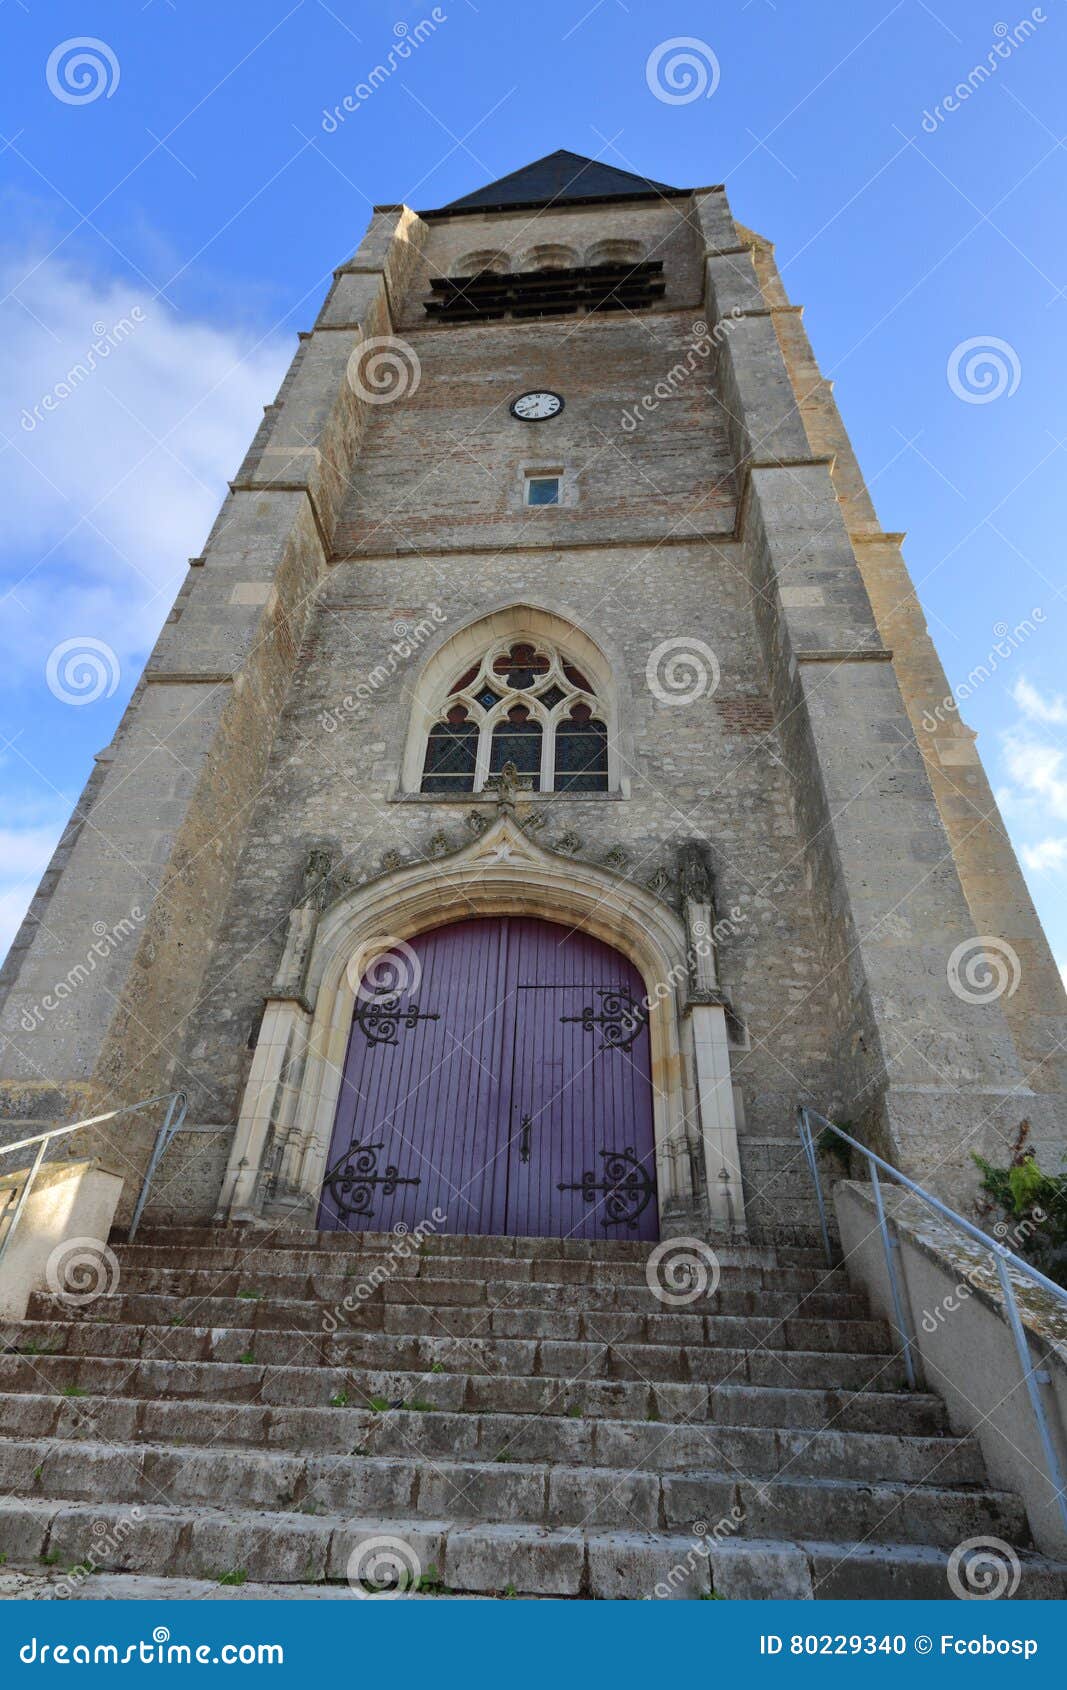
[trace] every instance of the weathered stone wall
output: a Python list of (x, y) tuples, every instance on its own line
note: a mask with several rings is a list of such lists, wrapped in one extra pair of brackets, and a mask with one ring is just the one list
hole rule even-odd
[[(785, 1139), (792, 1158), (791, 1115), (799, 1089), (823, 1098), (834, 1084), (824, 1034), (828, 1015), (816, 961), (819, 947), (806, 889), (791, 781), (769, 723), (755, 628), (733, 545), (716, 549), (694, 543), (658, 550), (654, 594), (630, 547), (588, 548), (576, 563), (552, 550), (518, 550), (494, 559), (463, 553), (340, 563), (323, 585), (274, 752), (270, 777), (254, 816), (220, 943), (214, 955), (185, 1069), (197, 1078), (192, 1111), (198, 1120), (232, 1121), (250, 1061), (249, 1039), (276, 969), (309, 850), (326, 845), (359, 881), (381, 874), (386, 851), (413, 860), (431, 855), (431, 840), (442, 831), (453, 846), (470, 837), (466, 821), (475, 801), (397, 797), (397, 777), (411, 698), (428, 645), (357, 709), (345, 711), (343, 701), (396, 644), (395, 625), (442, 617), (441, 636), (507, 602), (549, 607), (589, 632), (615, 660), (628, 685), (627, 729), (632, 737), (631, 798), (545, 796), (529, 803), (547, 817), (537, 839), (549, 847), (570, 829), (581, 838), (580, 855), (601, 861), (616, 846), (628, 852), (626, 872), (646, 882), (661, 868), (673, 874), (678, 846), (687, 838), (707, 836), (715, 856), (719, 915), (740, 910), (737, 930), (718, 947), (722, 983), (747, 1034), (747, 1049), (734, 1052), (747, 1134)], [(658, 702), (645, 683), (645, 662), (658, 641), (698, 628), (714, 646), (723, 678), (716, 694), (680, 708)], [(757, 1218), (786, 1224), (797, 1215), (795, 1183), (783, 1178), (749, 1194)]]

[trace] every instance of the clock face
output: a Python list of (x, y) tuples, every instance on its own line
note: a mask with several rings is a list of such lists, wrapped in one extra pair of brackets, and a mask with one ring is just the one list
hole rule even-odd
[(545, 389), (526, 393), (514, 400), (510, 408), (513, 415), (518, 419), (530, 421), (546, 420), (559, 414), (563, 410), (564, 400), (559, 394)]

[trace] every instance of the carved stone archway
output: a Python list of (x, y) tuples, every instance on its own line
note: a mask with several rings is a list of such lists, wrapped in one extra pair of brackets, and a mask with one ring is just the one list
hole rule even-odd
[(686, 922), (661, 899), (612, 870), (547, 850), (528, 837), (508, 808), (477, 837), (448, 857), (405, 864), (328, 902), (323, 878), (292, 914), (287, 949), (266, 1006), (220, 1201), (220, 1216), (235, 1220), (278, 1219), (280, 1207), (311, 1225), (316, 1212), (335, 1118), (361, 960), (429, 929), (470, 917), (523, 914), (568, 924), (600, 938), (630, 958), (645, 982), (651, 1050), (657, 1178), (662, 1236), (707, 1229), (736, 1231), (744, 1222), (723, 1003), (706, 985), (714, 978), (714, 945), (701, 940), (697, 958)]

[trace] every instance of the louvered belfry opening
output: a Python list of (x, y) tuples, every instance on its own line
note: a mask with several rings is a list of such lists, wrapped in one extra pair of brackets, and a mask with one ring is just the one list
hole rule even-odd
[(540, 318), (588, 312), (619, 310), (637, 311), (649, 307), (664, 294), (666, 284), (662, 276), (662, 260), (626, 261), (565, 268), (557, 267), (503, 274), (487, 270), (475, 275), (434, 279), (431, 284), (433, 297), (425, 301), (426, 314), (433, 320), (455, 322), (489, 321), (510, 315), (514, 318)]

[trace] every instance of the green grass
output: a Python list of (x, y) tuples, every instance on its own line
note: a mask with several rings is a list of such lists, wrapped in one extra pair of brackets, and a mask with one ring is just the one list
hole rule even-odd
[(339, 1408), (347, 1406), (350, 1400), (347, 1391), (341, 1390), (329, 1399), (328, 1406)]
[(66, 1397), (73, 1398), (79, 1398), (88, 1395), (87, 1391), (76, 1385), (71, 1385), (62, 1388), (60, 1394)]
[(251, 1364), (255, 1362), (255, 1357), (253, 1351), (244, 1351), (237, 1359), (239, 1363), (246, 1364)]
[(439, 1361), (435, 1361), (431, 1366), (429, 1370), (431, 1374), (443, 1374), (446, 1370), (444, 1364)]
[(376, 1396), (371, 1398), (368, 1404), (370, 1411), (377, 1414), (389, 1411), (391, 1407), (391, 1403), (386, 1399), (380, 1396)]
[(418, 1398), (414, 1398), (402, 1405), (409, 1411), (414, 1412), (435, 1412), (438, 1406), (426, 1400)]
[(247, 1290), (239, 1290), (236, 1294), (237, 1298), (241, 1300), (262, 1300), (262, 1292), (255, 1289), (249, 1289)]
[(40, 1563), (45, 1566), (55, 1566), (60, 1560), (60, 1553), (57, 1551), (46, 1554), (42, 1553), (38, 1558)]
[(422, 1595), (437, 1596), (450, 1595), (450, 1589), (444, 1583), (439, 1574), (435, 1565), (431, 1564), (426, 1573), (420, 1576), (412, 1587), (415, 1592)]
[(232, 1586), (239, 1587), (244, 1585), (247, 1581), (248, 1575), (244, 1568), (230, 1570), (219, 1577), (217, 1581), (220, 1586)]

